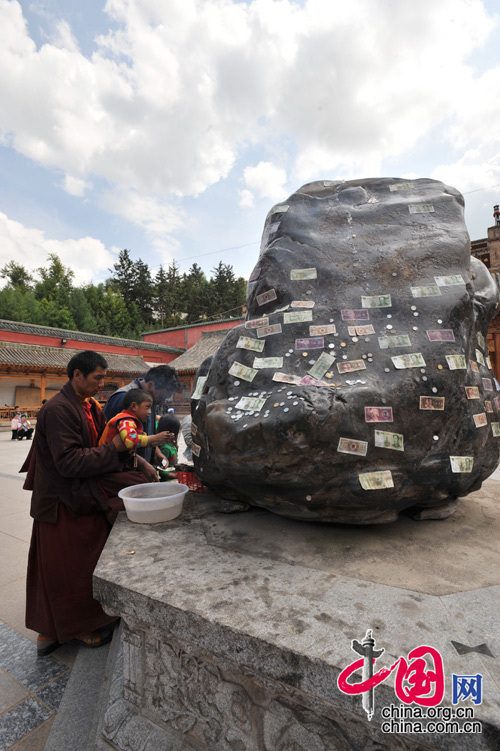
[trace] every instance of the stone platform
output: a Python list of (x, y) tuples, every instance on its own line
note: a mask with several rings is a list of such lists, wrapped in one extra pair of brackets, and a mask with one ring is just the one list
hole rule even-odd
[[(417, 521), (403, 516), (394, 524), (366, 527), (298, 522), (258, 510), (226, 516), (217, 512), (217, 498), (189, 493), (182, 516), (170, 523), (138, 526), (120, 514), (95, 572), (95, 593), (108, 612), (123, 616), (123, 663), (117, 662), (114, 686), (96, 748), (141, 751), (202, 749), (208, 751), (310, 751), (448, 749), (478, 751), (500, 747), (500, 603), (500, 527), (499, 482), (489, 479), (480, 491), (459, 502), (455, 514), (441, 521)], [(362, 639), (371, 628), (378, 648), (385, 648), (375, 667), (389, 666), (421, 644), (440, 650), (444, 662), (446, 706), (451, 707), (452, 675), (483, 675), (483, 702), (477, 706), (468, 699), (459, 705), (472, 708), (483, 733), (383, 733), (381, 709), (397, 702), (392, 676), (374, 690), (375, 714), (369, 723), (359, 696), (346, 696), (337, 688), (338, 673), (360, 656), (351, 650), (351, 640)]]

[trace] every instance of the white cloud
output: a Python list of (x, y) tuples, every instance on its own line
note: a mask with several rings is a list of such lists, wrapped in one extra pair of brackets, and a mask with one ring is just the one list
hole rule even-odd
[(124, 218), (136, 225), (142, 227), (149, 236), (153, 245), (163, 254), (163, 262), (167, 263), (172, 260), (172, 254), (178, 246), (172, 235), (182, 227), (184, 222), (184, 215), (182, 210), (175, 207), (170, 203), (159, 198), (132, 190), (117, 192), (111, 192), (103, 197), (102, 204), (107, 210)]
[[(287, 194), (286, 187), (286, 171), (282, 168), (270, 162), (265, 162), (261, 161), (255, 166), (249, 166), (244, 169), (244, 181), (249, 188), (261, 198), (267, 198), (273, 201), (277, 201), (285, 198)], [(250, 191), (245, 191), (246, 195)]]
[(63, 182), (63, 187), (66, 192), (73, 196), (82, 197), (86, 192), (92, 188), (92, 183), (70, 175), (65, 175)]
[(45, 233), (39, 229), (27, 227), (18, 222), (8, 218), (5, 214), (0, 212), (0, 267), (13, 260), (25, 266), (31, 272), (46, 264), (47, 257), (51, 253), (57, 254), (65, 266), (69, 266), (75, 273), (75, 284), (81, 284), (90, 282), (91, 278), (111, 267), (114, 262), (115, 258), (105, 247), (101, 241), (91, 237), (61, 240), (46, 237)]
[(238, 191), (239, 199), (239, 204), (242, 208), (246, 207), (251, 208), (254, 206), (254, 197), (253, 192), (247, 189), (243, 189)]
[(286, 192), (286, 173), (293, 188), (327, 171), (332, 178), (380, 174), (385, 160), (393, 160), (416, 146), (428, 133), (439, 130), (445, 147), (457, 149), (457, 166), (464, 150), (479, 148), (477, 160), (468, 160), (469, 175), (485, 169), (499, 152), (498, 124), (500, 117), (499, 68), (482, 74), (469, 64), (470, 54), (498, 30), (498, 18), (489, 18), (481, 0), (422, 0), (418, 3), (379, 1), (367, 0), (307, 0), (301, 4), (287, 0), (255, 0), (245, 3), (228, 0), (108, 0), (105, 10), (115, 23), (112, 31), (100, 37), (92, 57), (83, 55), (67, 22), (56, 23), (51, 40), (38, 49), (30, 37), (18, 0), (0, 0), (0, 139), (39, 164), (66, 173), (65, 190), (80, 197), (105, 181), (110, 187), (100, 204), (143, 227), (161, 250), (176, 247), (172, 237), (185, 220), (173, 199), (198, 195), (230, 174), (237, 162), (246, 187), (238, 192), (240, 206), (250, 206), (256, 195), (278, 201)]

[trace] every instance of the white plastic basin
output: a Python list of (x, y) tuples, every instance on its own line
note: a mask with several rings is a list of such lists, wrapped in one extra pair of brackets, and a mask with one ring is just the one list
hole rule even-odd
[(126, 512), (129, 520), (138, 523), (157, 523), (171, 520), (179, 516), (182, 510), (184, 498), (189, 489), (186, 485), (178, 483), (162, 483), (156, 482), (130, 486), (119, 491), (118, 495), (123, 500)]

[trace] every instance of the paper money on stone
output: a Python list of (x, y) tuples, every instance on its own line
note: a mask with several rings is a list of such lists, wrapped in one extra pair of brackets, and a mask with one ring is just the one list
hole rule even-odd
[(378, 338), (379, 347), (382, 349), (411, 346), (410, 337), (405, 334), (403, 335), (394, 335), (379, 337)]
[(478, 414), (474, 414), (473, 417), (475, 425), (479, 428), (480, 427), (487, 426), (488, 424), (487, 417), (486, 413), (480, 413)]
[(260, 267), (256, 267), (252, 272), (249, 277), (249, 282), (252, 282), (258, 279), (260, 275), (262, 269)]
[(479, 388), (474, 386), (465, 386), (465, 388), (467, 399), (479, 399), (480, 397)]
[(491, 425), (492, 433), (494, 437), (500, 437), (500, 423), (498, 422), (492, 422)]
[(192, 436), (196, 436), (198, 431), (198, 426), (193, 422), (191, 422), (191, 434)]
[(319, 380), (308, 374), (303, 377), (300, 381), (300, 385), (311, 385), (315, 386), (328, 387), (328, 384), (324, 382)]
[(492, 391), (493, 389), (493, 387), (491, 379), (487, 378), (482, 378), (483, 389)]
[(253, 368), (257, 369), (270, 368), (278, 368), (278, 369), (283, 367), (283, 357), (271, 357), (261, 358), (255, 357), (253, 363)]
[(235, 406), (237, 410), (238, 409), (257, 412), (261, 410), (266, 403), (266, 399), (262, 398), (242, 397)]
[(283, 324), (298, 323), (312, 321), (312, 310), (301, 310), (299, 311), (295, 311), (284, 313), (283, 318)]
[(362, 308), (373, 308), (390, 307), (392, 306), (391, 295), (389, 294), (381, 294), (383, 295), (367, 296), (362, 296), (361, 299)]
[(485, 339), (481, 332), (477, 332), (477, 337), (478, 343), (482, 350), (485, 352), (487, 351)]
[(453, 330), (441, 329), (436, 330), (426, 330), (427, 338), (432, 342), (454, 342), (455, 338)]
[(393, 411), (392, 407), (379, 407), (369, 406), (364, 408), (365, 416), (365, 422), (369, 423), (388, 422), (393, 422)]
[(357, 371), (366, 369), (366, 365), (364, 360), (354, 360), (350, 361), (341, 362), (337, 363), (337, 367), (339, 374)]
[(407, 369), (415, 367), (425, 367), (426, 365), (425, 361), (421, 353), (412, 353), (396, 356), (392, 356), (391, 359), (396, 369)]
[(313, 349), (324, 348), (324, 337), (312, 337), (310, 338), (303, 338), (295, 340), (295, 349), (300, 351), (301, 350), (308, 350)]
[(290, 307), (295, 308), (299, 308), (310, 309), (314, 308), (315, 304), (315, 301), (314, 301), (295, 300), (290, 303)]
[(392, 475), (390, 470), (382, 470), (384, 471), (379, 471), (359, 474), (360, 484), (364, 490), (375, 490), (389, 488), (393, 488), (394, 486)]
[(362, 456), (366, 456), (368, 447), (368, 442), (357, 440), (340, 437), (339, 441), (337, 451), (341, 453), (344, 453)]
[(281, 205), (277, 205), (275, 206), (269, 211), (268, 216), (270, 216), (276, 213), (284, 213), (288, 211), (289, 207), (289, 205), (283, 204)]
[(495, 397), (494, 400), (495, 408), (498, 410), (500, 410), (500, 399), (497, 397)]
[(434, 285), (429, 285), (427, 286), (415, 287), (411, 287), (411, 293), (414, 298), (419, 298), (435, 296), (440, 296), (441, 292), (438, 286)]
[(267, 244), (270, 237), (273, 234), (278, 230), (281, 222), (279, 221), (268, 225), (265, 229), (263, 235), (261, 243), (261, 249)]
[(254, 377), (258, 372), (258, 370), (244, 365), (236, 361), (234, 361), (229, 370), (229, 374), (235, 377), (249, 382), (253, 381)]
[(272, 324), (274, 325), (269, 325), (257, 328), (257, 337), (260, 338), (271, 335), (280, 334), (282, 333), (282, 329), (281, 324)]
[(193, 454), (198, 457), (200, 456), (201, 448), (201, 446), (193, 442), (192, 441), (191, 449)]
[(202, 394), (205, 383), (207, 381), (208, 375), (204, 376), (200, 376), (197, 381), (195, 390), (194, 391), (191, 397), (191, 398), (196, 400), (200, 399)]
[(485, 408), (487, 413), (492, 413), (494, 412), (493, 405), (491, 401), (485, 400), (484, 405), (485, 403)]
[(356, 327), (354, 326), (348, 326), (348, 335), (352, 337), (356, 336)]
[(308, 372), (311, 375), (315, 378), (321, 379), (326, 372), (330, 366), (336, 359), (334, 355), (331, 355), (325, 352), (322, 352), (315, 364), (311, 368)]
[(425, 396), (419, 396), (419, 410), (437, 410), (441, 411), (444, 410), (445, 402), (445, 397)]
[(485, 361), (484, 357), (482, 353), (479, 349), (475, 349), (476, 359), (481, 365), (485, 366)]
[(291, 384), (297, 385), (300, 384), (301, 378), (300, 376), (293, 375), (287, 374), (280, 372), (275, 372), (273, 375), (272, 380), (276, 382)]
[(479, 367), (477, 363), (475, 361), (469, 360), (470, 366), (472, 371), (476, 373), (479, 373)]
[(468, 473), (472, 472), (474, 460), (473, 456), (450, 456), (451, 469), (453, 473)]
[(237, 343), (237, 348), (241, 348), (252, 351), (262, 352), (265, 346), (265, 342), (254, 339), (250, 337), (240, 336)]
[(412, 204), (408, 206), (409, 214), (413, 214), (434, 213), (434, 208), (432, 204), (427, 204), (423, 203), (421, 204)]
[(490, 370), (492, 369), (492, 365), (491, 360), (489, 356), (486, 356), (485, 361), (486, 361), (486, 365)]
[(311, 337), (315, 337), (319, 336), (320, 337), (325, 335), (334, 334), (336, 333), (336, 328), (334, 324), (330, 324), (328, 325), (313, 325), (309, 327), (309, 333)]
[(467, 365), (465, 355), (461, 354), (456, 354), (452, 355), (445, 355), (450, 370), (467, 369)]
[(269, 317), (263, 317), (246, 321), (245, 325), (245, 329), (254, 329), (265, 326), (269, 325)]
[(377, 447), (400, 451), (404, 451), (404, 436), (401, 434), (390, 432), (375, 430), (375, 446)]
[(403, 183), (399, 183), (393, 184), (389, 186), (389, 190), (392, 192), (406, 190), (412, 190), (413, 188), (413, 183), (411, 182), (401, 182)]
[(317, 278), (317, 268), (308, 268), (306, 269), (291, 269), (290, 274), (290, 278), (292, 281), (311, 280)]
[(341, 309), (341, 316), (343, 321), (354, 321), (361, 320), (366, 321), (370, 320), (369, 317), (369, 310), (351, 309)]
[(371, 324), (370, 325), (362, 326), (357, 326), (355, 327), (355, 331), (358, 336), (366, 336), (370, 335), (375, 334), (375, 330)]
[(434, 277), (435, 279), (436, 285), (441, 286), (439, 287), (446, 286), (452, 286), (456, 285), (465, 284), (465, 282), (462, 275), (451, 275), (449, 276), (438, 276)]
[(277, 295), (275, 289), (270, 289), (258, 295), (257, 294), (256, 298), (258, 305), (261, 306), (277, 299)]

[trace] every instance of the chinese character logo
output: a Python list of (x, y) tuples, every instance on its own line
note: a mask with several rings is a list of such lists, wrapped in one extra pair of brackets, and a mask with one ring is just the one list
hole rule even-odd
[[(375, 650), (375, 643), (371, 630), (367, 630), (366, 635), (361, 644), (356, 640), (352, 641), (351, 648), (363, 657), (349, 664), (338, 676), (338, 687), (344, 693), (351, 695), (362, 694), (362, 705), (370, 721), (374, 711), (374, 688), (387, 679), (389, 675), (395, 671), (395, 691), (399, 700), (406, 704), (414, 703), (427, 707), (439, 705), (443, 699), (445, 686), (443, 660), (439, 651), (427, 645), (422, 645), (410, 651), (406, 659), (403, 655), (389, 667), (383, 667), (374, 673), (375, 661), (383, 654), (384, 649)], [(348, 678), (362, 668), (362, 681), (355, 683), (349, 683)], [(468, 685), (463, 690), (469, 690)]]

